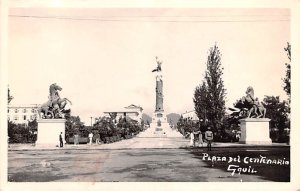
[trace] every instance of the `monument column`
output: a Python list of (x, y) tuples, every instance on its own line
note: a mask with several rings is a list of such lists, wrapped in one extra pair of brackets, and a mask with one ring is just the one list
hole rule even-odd
[(162, 76), (161, 72), (158, 72), (156, 76), (156, 107), (155, 112), (161, 112), (165, 111), (163, 109), (163, 83)]
[(167, 133), (166, 129), (168, 129), (169, 125), (167, 121), (167, 118), (165, 114), (164, 115), (163, 100), (163, 78), (161, 66), (162, 62), (157, 59), (157, 57), (156, 56), (157, 68), (152, 71), (156, 73), (155, 77), (156, 81), (156, 101), (154, 114), (152, 118), (152, 122), (150, 126), (154, 129), (154, 133), (155, 135), (160, 137), (163, 136), (167, 136), (168, 133)]
[(171, 128), (167, 120), (167, 117), (164, 112), (163, 103), (163, 77), (161, 67), (162, 62), (157, 60), (159, 59), (156, 56), (157, 68), (151, 71), (155, 72), (156, 88), (155, 87), (156, 97), (155, 110), (152, 119), (152, 121), (149, 128), (144, 132), (141, 133), (137, 136), (142, 137), (164, 137), (181, 138), (183, 137), (179, 132), (172, 129)]

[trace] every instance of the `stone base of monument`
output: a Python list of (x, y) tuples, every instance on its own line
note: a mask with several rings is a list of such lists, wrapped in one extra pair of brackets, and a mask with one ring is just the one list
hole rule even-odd
[(65, 142), (65, 119), (40, 119), (42, 120), (37, 120), (38, 126), (37, 132), (38, 130), (37, 137), (36, 146), (47, 146), (54, 147), (59, 146), (60, 142), (59, 141), (59, 136), (62, 131), (63, 135), (62, 133), (63, 141), (64, 144)]
[(266, 118), (245, 118), (247, 119), (242, 119), (240, 120), (241, 132), (241, 139), (240, 137), (239, 143), (246, 144), (254, 144), (261, 145), (272, 144), (272, 142), (270, 138), (269, 127), (269, 123), (270, 119)]
[(167, 121), (166, 115), (162, 112), (155, 112), (152, 118), (152, 123), (151, 123), (149, 128), (143, 132), (142, 132), (137, 136), (140, 137), (184, 137), (176, 130), (171, 128), (168, 122)]

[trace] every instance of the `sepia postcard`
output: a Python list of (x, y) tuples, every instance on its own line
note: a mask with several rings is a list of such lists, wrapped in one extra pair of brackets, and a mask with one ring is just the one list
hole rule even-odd
[(226, 2), (190, 1), (73, 1), (55, 0), (42, 2), (13, 0), (1, 2), (1, 144), (1, 190), (73, 189), (86, 190), (214, 190), (218, 189), (233, 190), (299, 190), (299, 160), (297, 154), (299, 145), (297, 124), (298, 102), (299, 97), (297, 88), (299, 65), (293, 63), (299, 62), (299, 1), (276, 2), (264, 1)]

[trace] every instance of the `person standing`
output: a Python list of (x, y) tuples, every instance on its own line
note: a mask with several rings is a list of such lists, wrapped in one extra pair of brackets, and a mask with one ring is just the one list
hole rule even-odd
[(213, 140), (213, 133), (210, 129), (212, 128), (208, 127), (206, 132), (205, 133), (205, 138), (207, 141), (207, 147), (208, 151), (211, 151), (211, 144)]
[(89, 135), (89, 144), (92, 145), (92, 143), (93, 133), (91, 133), (93, 132), (89, 133), (88, 137)]
[(201, 143), (202, 148), (203, 146), (203, 139), (201, 131), (199, 131), (199, 147)]
[(194, 138), (194, 133), (192, 131), (190, 134), (190, 146), (196, 146), (193, 144), (195, 144), (194, 140), (195, 136)]
[(62, 134), (64, 133), (61, 132), (59, 136), (60, 147), (63, 147), (63, 141)]
[(78, 145), (79, 143), (79, 135), (76, 133), (74, 136), (74, 145)]
[(98, 132), (95, 136), (96, 142), (96, 144), (101, 144), (100, 141), (100, 134)]

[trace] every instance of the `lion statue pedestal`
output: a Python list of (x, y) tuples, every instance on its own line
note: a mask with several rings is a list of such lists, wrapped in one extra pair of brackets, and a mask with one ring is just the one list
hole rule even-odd
[(272, 144), (272, 142), (270, 138), (269, 127), (269, 123), (270, 119), (266, 118), (247, 118), (243, 119), (240, 119), (241, 131), (241, 137), (239, 141), (239, 143), (246, 144), (256, 144), (263, 145)]
[(59, 145), (59, 136), (61, 132), (63, 133), (62, 138), (63, 136), (63, 141), (65, 144), (65, 124), (66, 120), (64, 119), (40, 119), (42, 120), (37, 120), (38, 126), (38, 131), (36, 145), (39, 146), (47, 146), (54, 147), (58, 145)]

